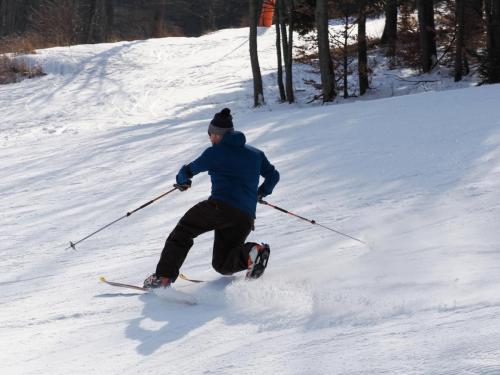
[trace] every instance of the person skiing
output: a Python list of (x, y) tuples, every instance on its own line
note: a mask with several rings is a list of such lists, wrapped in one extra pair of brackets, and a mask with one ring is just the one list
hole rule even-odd
[[(253, 228), (257, 201), (272, 193), (281, 176), (262, 151), (247, 144), (244, 133), (234, 130), (230, 108), (225, 108), (220, 112), (215, 114), (207, 129), (211, 144), (197, 159), (182, 167), (176, 177), (176, 187), (181, 191), (186, 191), (191, 185), (191, 178), (199, 173), (207, 171), (211, 178), (212, 187), (210, 197), (194, 206), (187, 211), (167, 238), (155, 272), (144, 281), (144, 287), (149, 289), (170, 287), (177, 278), (181, 267), (193, 243), (194, 238), (205, 232), (215, 231), (212, 261), (213, 268), (223, 276), (246, 270), (246, 278), (253, 279), (260, 277), (266, 268), (270, 253), (270, 245), (245, 241)], [(265, 179), (259, 187), (259, 175)]]

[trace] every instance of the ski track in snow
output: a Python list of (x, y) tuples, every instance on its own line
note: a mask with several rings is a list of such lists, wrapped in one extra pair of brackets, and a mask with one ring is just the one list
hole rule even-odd
[[(151, 373), (216, 374), (468, 374), (500, 375), (500, 237), (498, 233), (500, 177), (499, 85), (324, 106), (276, 104), (274, 32), (260, 30), (259, 43), (268, 106), (252, 110), (251, 72), (248, 60), (247, 29), (223, 30), (200, 38), (176, 38), (47, 49), (30, 58), (43, 64), (48, 76), (0, 87), (0, 105), (4, 119), (1, 129), (0, 243), (2, 251), (0, 285), (0, 370), (2, 374), (126, 374)], [(165, 237), (188, 207), (208, 196), (209, 177), (197, 176), (189, 193), (176, 192), (68, 251), (66, 246), (170, 188), (178, 169), (208, 146), (206, 127), (214, 113), (226, 106), (231, 107), (237, 129), (244, 131), (250, 143), (264, 150), (283, 177), (269, 201), (368, 242), (370, 248), (265, 207), (258, 207), (258, 218), (250, 239), (271, 243), (272, 254), (265, 278), (246, 283), (241, 275), (220, 278), (210, 267), (212, 234), (200, 235), (187, 259), (182, 272), (211, 282), (195, 285), (179, 280), (175, 288), (196, 301), (195, 307), (170, 302), (168, 298), (98, 284), (99, 277), (139, 284), (155, 268)], [(309, 74), (307, 67), (296, 66), (298, 82)], [(310, 89), (298, 92), (299, 99), (311, 94)]]

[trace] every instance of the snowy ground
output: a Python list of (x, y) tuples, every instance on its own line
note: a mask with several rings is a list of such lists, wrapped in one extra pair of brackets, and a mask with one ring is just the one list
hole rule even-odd
[[(489, 86), (329, 105), (279, 104), (275, 103), (273, 32), (261, 30), (259, 42), (268, 106), (256, 110), (251, 108), (251, 73), (248, 62), (247, 29), (222, 31), (199, 38), (174, 38), (44, 50), (34, 57), (50, 75), (0, 88), (1, 125), (0, 258), (0, 373), (5, 374), (236, 374), (500, 374), (500, 234), (497, 227), (500, 214), (500, 86)], [(75, 241), (170, 188), (178, 168), (208, 146), (206, 128), (213, 114), (225, 106), (231, 107), (237, 129), (244, 131), (250, 143), (264, 150), (283, 176), (269, 201), (368, 242), (369, 247), (261, 206), (251, 240), (270, 242), (273, 253), (265, 277), (253, 283), (244, 282), (241, 275), (223, 279), (210, 268), (212, 235), (203, 235), (197, 240), (182, 270), (190, 276), (213, 281), (199, 286), (179, 280), (175, 287), (197, 301), (197, 306), (174, 305), (160, 296), (146, 295), (99, 284), (99, 275), (121, 282), (139, 283), (154, 270), (165, 237), (186, 209), (208, 195), (209, 177), (195, 177), (193, 188), (184, 194), (176, 192), (79, 245), (77, 250), (65, 250), (70, 240)], [(312, 95), (305, 86), (298, 99), (305, 100)], [(297, 68), (297, 80), (310, 72)]]

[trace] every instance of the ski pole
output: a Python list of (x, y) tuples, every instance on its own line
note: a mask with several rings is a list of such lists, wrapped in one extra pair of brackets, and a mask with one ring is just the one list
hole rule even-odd
[(76, 249), (76, 245), (80, 243), (98, 233), (116, 223), (121, 220), (146, 207), (165, 196), (178, 189), (178, 186), (174, 185), (174, 188), (162, 194), (146, 203), (139, 207), (131, 211), (126, 213), (127, 214), (110, 223), (102, 227), (94, 232), (79, 240), (75, 242), (70, 241), (70, 246), (65, 249), (66, 250), (72, 247), (75, 251)]
[(292, 212), (286, 210), (261, 199), (258, 202), (265, 205), (269, 206), (277, 210), (295, 217), (308, 222), (314, 225), (317, 225), (325, 229), (329, 230), (338, 234), (349, 238), (368, 246), (368, 244), (363, 241), (359, 239), (331, 228), (318, 223), (314, 220), (308, 219)]

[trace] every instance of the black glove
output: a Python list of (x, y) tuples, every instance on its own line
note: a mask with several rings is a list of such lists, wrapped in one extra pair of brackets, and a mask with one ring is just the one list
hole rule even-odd
[(261, 202), (265, 196), (267, 196), (268, 195), (264, 193), (263, 185), (259, 186), (259, 187), (257, 191), (258, 202), (261, 203)]
[(182, 184), (174, 184), (173, 186), (177, 188), (178, 190), (182, 192), (185, 191), (191, 187), (191, 180), (188, 180), (188, 181)]

